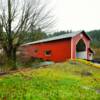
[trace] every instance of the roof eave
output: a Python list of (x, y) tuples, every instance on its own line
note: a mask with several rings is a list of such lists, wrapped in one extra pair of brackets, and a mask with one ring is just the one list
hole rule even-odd
[(88, 39), (92, 41), (92, 38), (87, 34), (86, 33), (83, 29), (82, 33), (84, 33), (88, 38)]
[(67, 38), (63, 38), (55, 40), (47, 41), (46, 41), (35, 43), (31, 42), (33, 43), (28, 43), (20, 45), (23, 46), (21, 47), (29, 45), (38, 44), (50, 42), (55, 41), (66, 39), (71, 39), (73, 37), (69, 37)]

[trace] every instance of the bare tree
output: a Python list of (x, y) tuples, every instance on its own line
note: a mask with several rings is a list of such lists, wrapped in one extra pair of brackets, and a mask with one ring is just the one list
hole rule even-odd
[(0, 0), (0, 18), (0, 24), (2, 27), (4, 31), (2, 31), (0, 32), (0, 36), (1, 44), (4, 50), (6, 57), (7, 55), (8, 62), (12, 62), (13, 66), (13, 68), (16, 68), (16, 51), (19, 46), (23, 43), (23, 39), (25, 36), (27, 32), (33, 31), (39, 28), (40, 28), (45, 31), (48, 30), (48, 26), (50, 28), (52, 26), (53, 22), (54, 21), (52, 16), (51, 15), (51, 10), (47, 10), (46, 8), (46, 4), (44, 4), (39, 0)]

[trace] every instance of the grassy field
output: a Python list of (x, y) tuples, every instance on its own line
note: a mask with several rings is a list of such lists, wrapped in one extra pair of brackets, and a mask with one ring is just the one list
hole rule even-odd
[(52, 65), (47, 66), (38, 68), (36, 69), (30, 69), (32, 68), (22, 70), (15, 73), (12, 73), (8, 75), (2, 76), (0, 78), (0, 100), (100, 100), (100, 69), (95, 68), (91, 66), (77, 62), (69, 61), (70, 62), (63, 63), (59, 63)]

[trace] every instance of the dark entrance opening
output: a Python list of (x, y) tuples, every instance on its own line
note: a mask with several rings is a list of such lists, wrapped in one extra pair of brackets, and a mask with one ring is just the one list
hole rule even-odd
[(76, 46), (76, 58), (87, 59), (87, 57), (86, 46), (83, 40), (82, 39), (80, 40), (79, 41)]

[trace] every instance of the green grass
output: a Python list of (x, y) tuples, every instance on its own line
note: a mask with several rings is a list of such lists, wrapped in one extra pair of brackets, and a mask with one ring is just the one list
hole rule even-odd
[[(100, 100), (100, 93), (96, 91), (100, 90), (100, 69), (97, 69), (88, 65), (79, 63), (80, 62), (74, 62), (70, 61), (66, 63), (62, 63), (46, 66), (48, 67), (43, 67), (36, 69), (32, 69), (23, 71), (15, 72), (17, 73), (7, 75), (0, 77), (0, 100)], [(83, 74), (81, 74), (84, 72), (89, 72), (93, 75), (87, 76)]]

